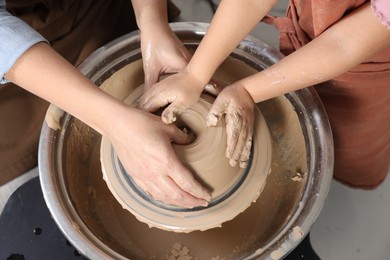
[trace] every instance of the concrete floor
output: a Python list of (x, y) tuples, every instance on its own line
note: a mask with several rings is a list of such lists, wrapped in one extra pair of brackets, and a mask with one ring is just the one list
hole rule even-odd
[[(351, 259), (356, 260), (383, 260), (390, 259), (390, 222), (389, 218), (390, 210), (390, 179), (388, 178), (378, 189), (371, 191), (366, 191), (351, 189), (337, 182), (333, 182), (327, 199), (324, 207), (317, 220), (312, 227), (311, 234), (311, 240), (314, 248), (320, 257), (325, 260), (347, 260)], [(173, 0), (182, 9), (182, 19), (188, 21), (209, 22), (213, 14), (209, 2), (204, 0)], [(22, 176), (0, 187), (0, 212), (13, 191), (23, 183), (38, 174), (38, 170), (35, 168)], [(266, 25), (259, 25), (252, 33), (253, 36), (257, 37), (272, 46), (278, 47), (277, 31), (273, 27)], [(283, 15), (288, 0), (280, 0), (273, 10), (274, 15)]]

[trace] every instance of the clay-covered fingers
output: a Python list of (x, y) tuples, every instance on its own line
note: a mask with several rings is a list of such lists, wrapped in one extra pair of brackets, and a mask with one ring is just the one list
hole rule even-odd
[(162, 121), (167, 124), (170, 124), (176, 121), (179, 115), (181, 114), (188, 109), (189, 105), (188, 103), (178, 101), (174, 101), (166, 108), (164, 110), (161, 115)]
[[(160, 79), (170, 74), (177, 73), (183, 70), (186, 66), (188, 62), (190, 57), (189, 53), (183, 50), (182, 52), (178, 53), (165, 53), (165, 55), (155, 54), (160, 56), (158, 57), (151, 58), (147, 60), (144, 60), (143, 64), (144, 74), (145, 74), (144, 79), (145, 79), (144, 84), (144, 92), (146, 92), (155, 84), (160, 81)], [(162, 51), (167, 51), (166, 49)]]
[(173, 142), (179, 144), (187, 144), (193, 141), (193, 137), (178, 128), (174, 125), (166, 125), (161, 130), (165, 137), (166, 146), (161, 151), (160, 158), (155, 157), (152, 161), (154, 165), (145, 167), (142, 173), (134, 176), (133, 179), (143, 190), (151, 195), (155, 199), (165, 203), (177, 206), (189, 208), (200, 206), (207, 206), (211, 197), (210, 192), (199, 183), (188, 169), (184, 167), (175, 154), (170, 142)]
[(171, 128), (169, 134), (171, 142), (176, 143), (174, 144), (184, 145), (192, 143), (196, 138), (195, 134), (193, 132), (189, 132), (185, 129), (179, 129), (176, 125), (172, 124), (168, 126)]
[(211, 194), (199, 184), (194, 178), (189, 170), (185, 168), (176, 155), (172, 145), (172, 141), (179, 144), (188, 144), (193, 141), (193, 137), (181, 130), (173, 124), (169, 125), (162, 122), (159, 116), (144, 112), (138, 109), (129, 108), (126, 106), (126, 113), (122, 114), (119, 123), (113, 125), (107, 133), (107, 136), (110, 140), (124, 168), (129, 175), (139, 186), (143, 190), (154, 198), (164, 203), (190, 208), (200, 206), (206, 206)]
[(210, 193), (194, 180), (191, 173), (186, 168), (179, 168), (172, 172), (172, 176), (168, 176), (164, 175), (154, 179), (154, 181), (138, 179), (134, 179), (139, 187), (155, 199), (161, 202), (171, 205), (188, 208), (192, 208), (200, 206), (206, 207), (210, 198)]
[(218, 97), (217, 98), (212, 105), (210, 109), (206, 118), (206, 122), (207, 126), (216, 126), (218, 122), (225, 113), (230, 104), (230, 100), (225, 98), (222, 95)]
[[(171, 193), (170, 193), (176, 203), (180, 202), (183, 206), (187, 207), (202, 206), (207, 206), (211, 196), (210, 192), (205, 188), (196, 180), (191, 172), (181, 164), (172, 150), (170, 150), (172, 153), (170, 161), (170, 171), (168, 175), (169, 179), (166, 180), (172, 180), (171, 185), (168, 187), (172, 188)], [(167, 128), (167, 135), (170, 137), (171, 141), (177, 144), (187, 144), (194, 141), (194, 136), (188, 134), (180, 129), (174, 125), (168, 125)], [(167, 182), (168, 185), (171, 182)]]
[(252, 144), (253, 136), (253, 128), (252, 126), (252, 131), (248, 133), (244, 146), (244, 147), (239, 158), (239, 167), (242, 168), (246, 168), (248, 164), (250, 157)]
[(206, 121), (208, 126), (215, 126), (222, 116), (225, 115), (225, 119), (227, 139), (226, 156), (229, 160), (229, 164), (234, 168), (238, 163), (241, 168), (245, 168), (247, 165), (249, 160), (253, 136), (254, 114), (254, 103), (248, 92), (243, 87), (237, 86), (230, 86), (222, 90), (210, 109)]
[(161, 115), (163, 122), (167, 124), (173, 123), (181, 113), (182, 113), (199, 100), (202, 90), (201, 84), (196, 82), (190, 74), (184, 72), (169, 76), (154, 85), (137, 100), (137, 107), (148, 112), (155, 112), (162, 107), (166, 107)]
[(186, 110), (191, 105), (187, 102), (179, 100), (175, 94), (168, 91), (164, 92), (153, 91), (152, 89), (145, 93), (137, 100), (137, 106), (141, 109), (147, 112), (151, 112), (153, 113), (163, 107), (166, 107), (161, 114), (161, 118), (164, 123), (169, 124), (175, 122), (178, 116)]
[(249, 160), (251, 150), (253, 133), (253, 128), (254, 120), (253, 113), (247, 111), (246, 113), (240, 110), (235, 110), (226, 113), (225, 119), (226, 123), (227, 143), (226, 152), (226, 156), (229, 160), (229, 164), (234, 167), (238, 164), (242, 168), (246, 168)]
[[(151, 154), (147, 157), (141, 158), (137, 157), (130, 160), (121, 160), (125, 168), (137, 185), (145, 192), (155, 199), (163, 203), (181, 207), (190, 208), (201, 206), (207, 206), (211, 196), (209, 191), (202, 186), (194, 177), (190, 171), (184, 167), (177, 157), (170, 143), (167, 137), (166, 147), (155, 147), (154, 149), (160, 148), (159, 153)], [(184, 133), (182, 136), (175, 138), (178, 142), (187, 143), (189, 139)]]
[(160, 87), (159, 89), (158, 84), (156, 84), (156, 85), (142, 95), (137, 101), (137, 107), (143, 110), (144, 111), (153, 113), (165, 106), (166, 106), (176, 99), (174, 93), (170, 93), (169, 91), (163, 91)]
[[(190, 195), (187, 201), (193, 203), (190, 205), (196, 205), (207, 206), (211, 198), (210, 192), (199, 183), (194, 177), (190, 171), (183, 166), (179, 165), (178, 164), (178, 168), (173, 169), (169, 176), (180, 189)], [(180, 197), (175, 199), (179, 201)]]
[[(207, 202), (210, 200), (211, 196), (210, 192), (199, 183), (194, 177), (192, 173), (179, 162), (175, 154), (172, 154), (170, 161), (170, 170), (169, 176), (180, 189), (191, 195), (197, 200), (193, 201), (197, 203), (201, 202), (203, 203), (198, 205), (207, 206)], [(171, 141), (177, 144), (188, 144), (194, 141), (195, 136), (181, 130), (176, 125), (172, 124), (172, 125), (167, 126), (167, 134), (170, 138)]]
[(191, 55), (175, 34), (168, 27), (167, 30), (147, 30), (149, 29), (142, 30), (141, 37), (141, 47), (143, 59), (143, 67), (145, 75), (145, 81), (144, 83), (145, 91), (149, 90), (152, 86), (160, 80), (160, 76), (164, 74), (175, 73), (182, 71), (187, 65)]

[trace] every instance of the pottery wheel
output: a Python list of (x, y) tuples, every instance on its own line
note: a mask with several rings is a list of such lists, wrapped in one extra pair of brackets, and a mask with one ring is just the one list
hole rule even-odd
[[(195, 133), (196, 138), (193, 143), (186, 145), (173, 145), (175, 152), (183, 164), (192, 171), (196, 179), (211, 191), (212, 196), (208, 206), (188, 209), (165, 204), (154, 199), (138, 187), (122, 166), (109, 140), (103, 136), (101, 144), (101, 160), (103, 177), (112, 193), (121, 205), (128, 210), (140, 220), (152, 227), (178, 232), (189, 232), (197, 230), (203, 231), (215, 227), (220, 227), (223, 223), (232, 219), (249, 207), (257, 199), (264, 187), (270, 168), (271, 154), (271, 140), (268, 128), (260, 112), (256, 106), (255, 117), (254, 133), (251, 155), (246, 169), (230, 166), (228, 160), (225, 156), (226, 138), (225, 123), (223, 119), (218, 122), (216, 127), (206, 127), (206, 117), (214, 98), (204, 93), (199, 102), (179, 116), (176, 125), (181, 128), (186, 127)], [(135, 102), (141, 95), (143, 91), (142, 85), (135, 90), (123, 101), (130, 106), (135, 106)]]

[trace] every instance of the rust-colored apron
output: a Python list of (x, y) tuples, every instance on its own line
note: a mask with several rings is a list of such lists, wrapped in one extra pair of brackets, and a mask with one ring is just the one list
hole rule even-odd
[[(390, 159), (390, 48), (387, 48), (346, 73), (332, 80), (315, 87), (325, 107), (331, 123), (335, 146), (335, 157), (334, 178), (350, 186), (369, 189), (377, 187), (385, 178), (389, 171)], [(367, 0), (290, 0), (286, 18), (279, 17), (274, 20), (274, 24), (280, 30), (280, 50), (287, 55), (304, 45), (316, 37), (341, 18), (354, 9), (362, 5)]]
[[(112, 40), (137, 28), (130, 0), (9, 0), (6, 5), (9, 12), (25, 21), (43, 35), (50, 43), (52, 47), (69, 61), (77, 67), (90, 53)], [(49, 104), (45, 101), (12, 84), (0, 85), (0, 186), (37, 165), (37, 152), (39, 136), (44, 117)], [(179, 11), (173, 4), (169, 3), (170, 20), (177, 16)]]

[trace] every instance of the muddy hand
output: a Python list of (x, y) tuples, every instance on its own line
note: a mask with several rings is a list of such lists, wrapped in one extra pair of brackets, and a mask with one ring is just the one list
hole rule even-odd
[(180, 73), (172, 75), (162, 80), (154, 85), (137, 100), (137, 106), (141, 109), (148, 112), (154, 112), (163, 107), (167, 106), (162, 113), (162, 121), (167, 124), (173, 123), (181, 113), (194, 104), (199, 100), (203, 88), (201, 84), (197, 82), (194, 78), (184, 71)]
[(165, 30), (146, 30), (141, 33), (141, 49), (143, 57), (143, 65), (145, 76), (145, 91), (158, 82), (162, 74), (169, 74), (176, 73), (183, 70), (186, 66), (190, 58), (190, 54), (174, 33), (169, 29)]
[[(135, 182), (142, 189), (156, 199), (165, 203), (188, 208), (192, 208), (198, 206), (207, 206), (210, 199), (210, 193), (197, 182), (190, 171), (184, 167), (176, 156), (171, 143), (186, 144), (193, 141), (191, 137), (179, 129), (174, 125), (167, 125), (162, 122), (158, 116), (135, 109), (128, 123), (122, 120), (121, 125), (115, 129), (115, 135), (109, 137), (124, 167)], [(131, 128), (133, 132), (126, 131)]]
[(208, 126), (215, 126), (222, 116), (225, 115), (227, 139), (226, 157), (229, 159), (229, 163), (233, 168), (239, 163), (240, 168), (246, 168), (250, 154), (252, 142), (254, 118), (254, 103), (250, 95), (244, 88), (237, 85), (232, 85), (223, 89), (216, 99), (209, 111), (206, 122)]

